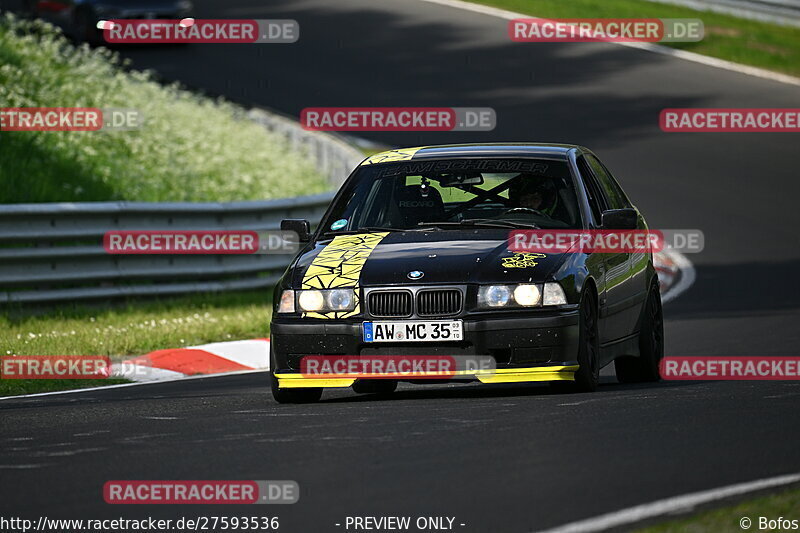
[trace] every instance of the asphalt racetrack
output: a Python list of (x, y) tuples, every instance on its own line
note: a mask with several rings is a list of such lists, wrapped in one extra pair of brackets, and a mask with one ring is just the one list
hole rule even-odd
[[(347, 515), (454, 516), (457, 531), (528, 531), (546, 528), (662, 498), (800, 470), (800, 382), (666, 382), (651, 386), (619, 386), (610, 372), (596, 394), (557, 395), (544, 386), (402, 386), (392, 400), (375, 400), (346, 391), (328, 391), (317, 405), (280, 406), (271, 401), (264, 372), (0, 402), (0, 505), (20, 516), (78, 518), (254, 514), (253, 507), (111, 506), (102, 501), (102, 484), (113, 479), (293, 479), (301, 486), (300, 502), (287, 506), (258, 507), (254, 513), (279, 515), (283, 531), (342, 531)], [(792, 133), (662, 133), (657, 125), (660, 109), (678, 107), (800, 107), (800, 88), (614, 44), (519, 44), (508, 40), (505, 20), (420, 1), (353, 0), (247, 1), (196, 1), (198, 18), (293, 18), (301, 24), (301, 39), (294, 45), (196, 45), (122, 50), (138, 68), (154, 68), (165, 77), (245, 103), (264, 105), (294, 116), (310, 106), (411, 106), (494, 107), (498, 126), (493, 132), (383, 133), (363, 136), (391, 146), (484, 141), (570, 142), (589, 146), (608, 164), (653, 228), (704, 230), (706, 250), (691, 257), (698, 275), (693, 287), (665, 306), (666, 355), (796, 355), (800, 339), (797, 278), (800, 268), (797, 139)]]

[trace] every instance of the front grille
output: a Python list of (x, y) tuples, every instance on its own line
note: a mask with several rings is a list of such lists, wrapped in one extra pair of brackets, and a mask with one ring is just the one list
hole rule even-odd
[(459, 313), (461, 309), (462, 299), (462, 293), (457, 289), (436, 289), (434, 290), (426, 290), (420, 291), (417, 295), (417, 314), (420, 316), (439, 316), (454, 315)]
[(372, 316), (377, 317), (407, 317), (412, 315), (412, 297), (410, 292), (406, 291), (374, 291), (369, 293), (368, 298), (369, 311)]

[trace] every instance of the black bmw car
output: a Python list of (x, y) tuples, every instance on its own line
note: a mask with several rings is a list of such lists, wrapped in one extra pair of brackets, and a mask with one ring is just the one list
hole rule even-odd
[(555, 144), (491, 144), (436, 146), (394, 150), (369, 157), (347, 178), (312, 235), (307, 220), (283, 220), (281, 229), (296, 231), (303, 246), (275, 288), (271, 335), (271, 386), (276, 401), (286, 403), (318, 401), (325, 387), (352, 387), (357, 392), (391, 393), (398, 380), (310, 375), (300, 370), (304, 356), (490, 355), (497, 367), (491, 372), (453, 377), (487, 383), (549, 381), (563, 390), (592, 391), (597, 388), (600, 369), (614, 360), (618, 377), (622, 382), (658, 381), (658, 365), (663, 353), (663, 325), (659, 287), (651, 253), (601, 252), (528, 253), (509, 250), (509, 232), (516, 229), (571, 230), (647, 230), (647, 224), (609, 171), (592, 152), (580, 146)]
[(74, 39), (94, 44), (106, 44), (101, 30), (96, 27), (100, 20), (123, 19), (181, 19), (193, 16), (193, 4), (191, 0), (59, 0), (55, 1), (37, 0), (19, 0), (23, 11), (29, 15), (40, 18), (61, 27), (66, 34)]

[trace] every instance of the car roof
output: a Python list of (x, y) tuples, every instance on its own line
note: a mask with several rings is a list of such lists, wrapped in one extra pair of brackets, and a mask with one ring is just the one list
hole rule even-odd
[(463, 158), (479, 157), (542, 158), (567, 160), (569, 151), (575, 149), (580, 152), (589, 151), (579, 145), (569, 144), (543, 143), (475, 143), (471, 144), (460, 144), (442, 145), (395, 149), (373, 155), (366, 159), (362, 164), (373, 164), (415, 160)]

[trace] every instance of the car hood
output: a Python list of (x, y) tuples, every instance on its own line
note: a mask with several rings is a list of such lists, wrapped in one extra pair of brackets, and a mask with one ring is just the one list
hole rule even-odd
[[(313, 247), (298, 258), (294, 271), (293, 286), (299, 287), (306, 275), (309, 267), (323, 251), (323, 255), (314, 265), (326, 265), (332, 274), (341, 273), (351, 279), (358, 279), (361, 286), (424, 284), (435, 284), (539, 282), (547, 280), (549, 276), (561, 263), (564, 254), (516, 254), (508, 250), (507, 241), (508, 230), (456, 230), (425, 232), (398, 232), (390, 233), (381, 238), (379, 234), (368, 234), (372, 240), (362, 252), (367, 257), (348, 263), (347, 252), (348, 246), (339, 247), (337, 242), (327, 239), (316, 242)], [(409, 278), (409, 272), (420, 271), (423, 277), (416, 279)], [(340, 254), (344, 257), (340, 265), (334, 258)], [(352, 243), (354, 247), (360, 244)]]

